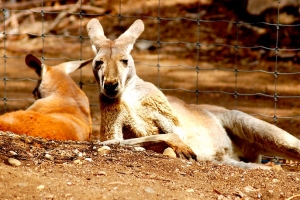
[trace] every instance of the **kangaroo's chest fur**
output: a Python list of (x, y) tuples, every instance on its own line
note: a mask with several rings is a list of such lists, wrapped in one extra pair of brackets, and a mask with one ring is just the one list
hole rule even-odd
[(124, 91), (120, 98), (111, 99), (103, 95), (100, 95), (101, 117), (101, 140), (116, 139), (125, 139), (165, 133), (176, 133), (180, 135), (179, 131), (175, 129), (179, 128), (179, 121), (172, 109), (166, 97), (151, 83), (145, 82), (137, 77), (134, 87), (128, 87), (128, 89)]

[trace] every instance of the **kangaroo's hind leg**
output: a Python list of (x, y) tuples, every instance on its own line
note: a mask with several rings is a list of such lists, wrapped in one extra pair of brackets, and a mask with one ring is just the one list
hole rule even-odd
[(118, 144), (121, 146), (138, 146), (143, 147), (146, 149), (153, 150), (157, 152), (161, 152), (168, 147), (171, 147), (174, 151), (178, 157), (185, 158), (189, 160), (192, 159), (196, 160), (197, 158), (196, 154), (195, 154), (191, 148), (180, 139), (178, 135), (174, 134), (160, 134), (156, 135), (142, 137), (124, 140), (110, 140), (103, 142), (101, 142), (101, 144), (106, 145)]

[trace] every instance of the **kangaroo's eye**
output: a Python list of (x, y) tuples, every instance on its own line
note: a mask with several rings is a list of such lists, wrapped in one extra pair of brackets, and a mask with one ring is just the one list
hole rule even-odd
[(93, 68), (98, 69), (102, 66), (103, 62), (104, 61), (98, 60), (96, 61), (95, 62), (95, 67)]
[(120, 60), (123, 64), (127, 66), (128, 64), (128, 60), (124, 59), (123, 59), (121, 60)]

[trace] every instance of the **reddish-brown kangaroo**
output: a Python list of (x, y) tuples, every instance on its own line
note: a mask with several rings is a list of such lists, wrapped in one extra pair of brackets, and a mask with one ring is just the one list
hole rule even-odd
[(92, 130), (91, 123), (89, 100), (83, 91), (75, 83), (68, 74), (86, 65), (92, 61), (90, 60), (65, 62), (55, 66), (49, 66), (44, 64), (36, 57), (30, 54), (26, 56), (25, 61), (28, 67), (34, 70), (40, 78), (39, 83), (34, 91), (34, 94), (40, 97), (26, 110), (21, 110), (4, 114), (5, 115), (0, 116), (0, 131), (10, 131), (17, 134), (21, 134), (55, 140), (73, 140), (84, 141), (88, 140)]

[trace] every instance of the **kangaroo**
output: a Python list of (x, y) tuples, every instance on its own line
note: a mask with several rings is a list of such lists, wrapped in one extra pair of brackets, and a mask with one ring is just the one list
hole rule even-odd
[[(164, 137), (177, 137), (195, 153), (198, 161), (210, 161), (219, 164), (224, 164), (247, 169), (259, 168), (270, 169), (266, 166), (259, 163), (261, 155), (272, 155), (300, 161), (300, 140), (283, 130), (273, 125), (242, 112), (211, 105), (200, 105), (188, 104), (177, 98), (165, 95), (151, 83), (143, 81), (136, 73), (134, 61), (130, 53), (136, 40), (144, 30), (144, 25), (141, 20), (137, 20), (121, 35), (115, 40), (106, 39), (101, 23), (96, 19), (91, 19), (87, 25), (87, 29), (95, 56), (92, 65), (95, 79), (98, 84), (100, 92), (99, 96), (101, 117), (100, 139), (104, 141), (113, 139), (122, 141), (131, 138), (146, 138), (152, 136), (160, 135), (160, 140), (164, 140)], [(179, 148), (187, 148), (184, 144)], [(168, 144), (171, 146), (176, 144)]]
[(17, 134), (25, 134), (29, 136), (40, 137), (53, 140), (73, 140), (84, 141), (88, 140), (92, 131), (89, 102), (88, 98), (85, 94), (68, 75), (70, 73), (86, 65), (92, 61), (92, 59), (81, 61), (75, 61), (65, 62), (55, 66), (50, 66), (43, 64), (38, 58), (31, 54), (26, 56), (25, 61), (28, 67), (34, 70), (40, 78), (36, 87), (33, 92), (33, 93), (37, 100), (26, 110), (21, 110), (4, 114), (5, 115), (0, 116), (0, 131), (10, 131)]

